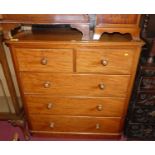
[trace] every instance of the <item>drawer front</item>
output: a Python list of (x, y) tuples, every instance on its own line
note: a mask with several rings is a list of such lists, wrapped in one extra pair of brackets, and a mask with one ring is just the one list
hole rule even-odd
[(98, 72), (108, 74), (130, 74), (131, 72), (133, 59), (134, 55), (134, 51), (130, 49), (97, 49), (99, 50), (92, 49), (86, 50), (88, 49), (79, 49), (77, 52), (77, 72)]
[(17, 62), (18, 62), (19, 71), (36, 71), (57, 72), (73, 72), (73, 53), (72, 49), (15, 49), (16, 53)]
[(138, 20), (138, 16), (140, 16), (135, 14), (130, 15), (132, 14), (123, 14), (125, 15), (119, 14), (115, 15), (109, 14), (106, 15), (102, 14), (98, 14), (97, 16), (97, 20), (96, 22), (97, 26), (103, 25), (104, 27), (104, 24), (137, 24)]
[(56, 95), (81, 96), (116, 96), (125, 97), (127, 93), (128, 84), (129, 82), (130, 76), (112, 75), (100, 75), (80, 74), (62, 74), (42, 73), (20, 73), (20, 75), (22, 83), (24, 93), (29, 94), (45, 94)]
[(25, 97), (27, 109), (30, 114), (44, 114), (71, 115), (91, 116), (106, 116), (121, 117), (123, 114), (125, 99), (123, 98), (91, 98), (93, 97), (88, 98), (84, 98), (66, 97), (40, 97), (32, 95), (26, 95)]
[(101, 133), (105, 132), (110, 133), (115, 133), (120, 132), (121, 125), (122, 121), (120, 118), (111, 118), (93, 117), (75, 116), (60, 116), (54, 115), (56, 116), (46, 115), (30, 115), (29, 117), (31, 130), (38, 131), (60, 132), (74, 132), (93, 133)]

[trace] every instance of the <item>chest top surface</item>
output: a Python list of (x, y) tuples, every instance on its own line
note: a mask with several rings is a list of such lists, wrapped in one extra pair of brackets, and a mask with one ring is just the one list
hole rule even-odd
[(138, 41), (132, 40), (131, 36), (127, 34), (123, 35), (119, 34), (120, 33), (108, 34), (103, 34), (100, 39), (99, 41), (93, 40), (85, 41), (81, 40), (82, 36), (82, 34), (78, 31), (74, 29), (66, 28), (54, 28), (51, 30), (47, 30), (49, 29), (42, 31), (37, 30), (31, 31), (24, 31), (17, 34), (13, 36), (13, 39), (9, 40), (6, 41), (7, 44), (16, 45), (22, 44), (22, 43), (26, 44), (35, 43), (41, 43), (39, 44), (45, 43), (45, 42), (50, 44), (54, 43), (59, 44), (71, 44), (69, 45), (77, 44), (94, 45), (123, 45), (130, 46), (132, 45), (141, 46), (145, 43), (141, 40)]

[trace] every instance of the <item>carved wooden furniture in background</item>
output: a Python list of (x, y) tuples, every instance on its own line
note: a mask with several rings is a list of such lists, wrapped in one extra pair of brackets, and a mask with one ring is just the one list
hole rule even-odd
[(96, 17), (96, 25), (94, 33), (94, 39), (98, 40), (104, 32), (111, 33), (118, 32), (123, 34), (125, 33), (129, 33), (131, 34), (133, 39), (136, 40), (140, 40), (139, 36), (140, 34), (139, 22), (140, 20), (140, 15), (134, 14), (130, 15), (132, 14), (97, 14)]
[(16, 72), (22, 95), (29, 126), (30, 133), (35, 134), (48, 134), (54, 136), (65, 136), (97, 138), (120, 138), (122, 131), (124, 119), (128, 105), (128, 101), (130, 97), (131, 90), (141, 49), (142, 43), (141, 41), (131, 41), (130, 37), (118, 35), (111, 36), (107, 35), (101, 37), (100, 41), (81, 41), (82, 37), (80, 33), (73, 30), (63, 30), (57, 29), (54, 34), (53, 31), (41, 32), (23, 32), (14, 36), (15, 40), (11, 40), (5, 41), (10, 48), (14, 62)]
[[(18, 117), (21, 113), (21, 109), (19, 103), (16, 92), (12, 78), (11, 78), (12, 76), (10, 72), (9, 65), (8, 67), (8, 63), (5, 53), (4, 48), (2, 44), (2, 33), (0, 36), (0, 61), (3, 71), (4, 75), (6, 79), (7, 85), (10, 95), (14, 110), (14, 111), (13, 113), (10, 109), (9, 111), (10, 108), (8, 107), (9, 112), (3, 113), (0, 112), (0, 119), (11, 119), (16, 118), (14, 119), (18, 118)], [(1, 99), (0, 104), (4, 104), (1, 102), (3, 102)]]
[(142, 26), (143, 28), (142, 32), (142, 36), (145, 40), (147, 44), (142, 48), (142, 53), (135, 83), (133, 91), (131, 100), (129, 106), (128, 114), (127, 116), (125, 129), (125, 133), (128, 139), (134, 139), (153, 140), (155, 139), (155, 53), (155, 41), (154, 43), (153, 39), (155, 36), (155, 15), (144, 15), (144, 19), (143, 20), (144, 22)]
[(14, 134), (12, 138), (12, 141), (19, 141), (20, 140), (19, 135), (17, 132), (15, 133)]
[[(0, 89), (2, 86), (3, 90), (2, 89), (3, 93), (5, 94), (1, 94), (2, 92), (0, 94), (0, 120), (9, 120), (7, 121), (13, 125), (13, 126), (17, 126), (21, 128), (24, 134), (25, 138), (25, 139), (29, 139), (28, 132), (27, 134), (26, 128), (26, 124), (25, 120), (22, 105), (21, 106), (19, 102), (20, 102), (18, 97), (17, 94), (15, 87), (14, 82), (12, 78), (12, 74), (11, 74), (8, 62), (5, 51), (4, 52), (4, 47), (2, 43), (3, 42), (2, 37), (2, 33), (0, 36), (0, 63), (2, 67), (2, 71), (0, 77)], [(10, 94), (6, 94), (7, 90), (9, 93)], [(6, 79), (6, 84), (8, 85), (5, 85), (5, 81)], [(5, 79), (5, 80), (3, 78), (4, 75)], [(1, 79), (2, 77), (2, 81)], [(1, 96), (2, 95), (4, 96)]]
[(127, 119), (126, 128), (126, 134), (128, 138), (135, 138), (144, 139), (148, 140), (155, 139), (155, 67), (154, 65), (152, 65), (145, 64), (141, 65), (139, 71), (136, 81), (134, 93), (131, 101), (128, 115)]

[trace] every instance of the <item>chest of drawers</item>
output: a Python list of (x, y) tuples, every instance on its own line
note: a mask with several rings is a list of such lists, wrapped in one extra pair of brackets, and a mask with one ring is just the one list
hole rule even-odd
[(110, 36), (103, 36), (100, 41), (84, 41), (78, 40), (78, 35), (71, 36), (71, 38), (64, 39), (60, 34), (55, 36), (51, 33), (39, 35), (39, 33), (22, 33), (16, 36), (16, 41), (7, 41), (7, 45), (10, 47), (22, 96), (29, 127), (30, 133), (35, 134), (46, 134), (54, 136), (72, 136), (98, 138), (120, 138), (123, 129), (124, 117), (125, 117), (131, 90), (132, 87), (142, 43), (141, 41), (133, 41), (123, 36), (118, 35)]

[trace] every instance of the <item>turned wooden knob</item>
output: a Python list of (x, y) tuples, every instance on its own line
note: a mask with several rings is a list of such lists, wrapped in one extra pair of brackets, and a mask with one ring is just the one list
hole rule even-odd
[(42, 66), (43, 65), (47, 65), (48, 61), (47, 58), (42, 58), (41, 61)]
[(55, 123), (53, 122), (51, 122), (49, 126), (50, 128), (54, 128)]
[(101, 63), (103, 66), (107, 66), (108, 64), (108, 60), (101, 60)]
[(100, 129), (100, 124), (98, 122), (96, 125), (96, 129)]
[(44, 84), (44, 88), (49, 88), (51, 85), (49, 81), (46, 81)]
[(103, 109), (103, 105), (97, 105), (96, 109), (99, 111), (102, 111)]
[(51, 109), (53, 106), (53, 104), (52, 103), (48, 103), (47, 108), (47, 109)]
[(105, 90), (105, 85), (103, 84), (99, 84), (99, 88), (103, 90), (104, 88)]

